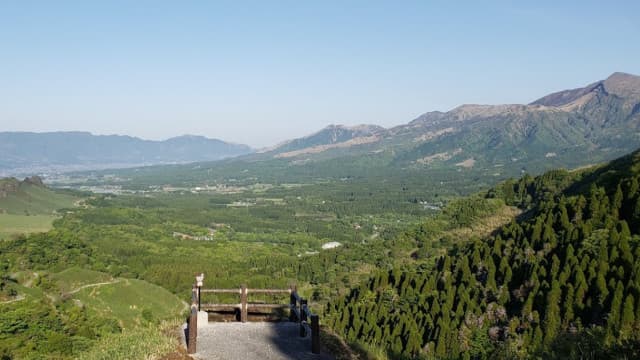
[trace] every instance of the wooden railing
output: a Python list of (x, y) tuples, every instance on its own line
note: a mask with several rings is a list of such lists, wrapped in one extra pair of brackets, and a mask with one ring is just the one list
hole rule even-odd
[(290, 321), (295, 321), (300, 323), (300, 336), (305, 337), (307, 333), (307, 328), (309, 325), (308, 321), (310, 320), (311, 337), (312, 343), (311, 349), (313, 354), (320, 354), (319, 321), (319, 316), (311, 312), (308, 306), (307, 300), (300, 297), (296, 291), (292, 291), (290, 295)]
[(201, 288), (199, 291), (199, 299), (200, 301), (203, 294), (239, 294), (239, 303), (232, 304), (224, 303), (199, 303), (199, 310), (210, 311), (231, 311), (238, 310), (240, 315), (238, 319), (242, 322), (248, 322), (248, 314), (250, 310), (281, 309), (287, 309), (289, 305), (285, 304), (253, 303), (248, 301), (249, 294), (277, 295), (282, 294), (289, 295), (296, 290), (292, 288), (288, 289), (250, 289), (243, 285), (238, 289), (207, 289)]
[[(187, 349), (188, 353), (192, 354), (196, 352), (197, 330), (197, 318), (198, 311), (239, 311), (239, 317), (241, 322), (247, 322), (248, 318), (249, 310), (272, 309), (289, 309), (289, 321), (300, 323), (300, 337), (306, 337), (307, 333), (307, 328), (310, 328), (311, 334), (311, 352), (315, 354), (320, 354), (319, 320), (319, 316), (312, 313), (308, 306), (307, 300), (300, 297), (295, 286), (292, 286), (288, 289), (249, 289), (246, 285), (242, 285), (239, 289), (207, 289), (199, 287), (194, 284), (192, 291), (192, 301), (188, 323), (188, 330)], [(289, 294), (289, 304), (280, 304), (252, 303), (248, 302), (248, 295), (251, 294), (265, 294), (270, 295)], [(238, 294), (240, 299), (240, 303), (233, 304), (213, 303), (201, 303), (201, 296), (206, 293), (217, 294)]]

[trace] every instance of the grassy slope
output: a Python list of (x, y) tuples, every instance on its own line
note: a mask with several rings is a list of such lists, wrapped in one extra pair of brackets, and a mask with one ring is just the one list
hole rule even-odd
[(122, 332), (124, 333), (111, 335), (101, 339), (99, 343), (89, 351), (79, 355), (77, 359), (84, 360), (101, 360), (124, 359), (156, 359), (175, 350), (180, 346), (176, 338), (170, 335), (170, 330), (178, 326), (177, 322), (168, 322), (157, 326), (145, 327), (133, 330), (126, 330)]
[(143, 312), (155, 320), (171, 319), (179, 315), (185, 308), (185, 304), (174, 295), (160, 287), (140, 280), (128, 279), (122, 279), (111, 284), (84, 288), (73, 295), (73, 298), (78, 300), (88, 308), (91, 313), (101, 316), (117, 318), (123, 328), (128, 329), (144, 323)]
[[(56, 308), (67, 316), (71, 316), (72, 309), (79, 306), (85, 308), (92, 319), (115, 319), (123, 330), (122, 333), (110, 334), (96, 342), (86, 343), (89, 352), (79, 354), (75, 347), (72, 353), (86, 359), (105, 359), (114, 354), (121, 355), (113, 358), (142, 358), (149, 354), (160, 354), (170, 352), (176, 345), (165, 329), (178, 326), (172, 322), (170, 327), (164, 320), (174, 321), (185, 311), (185, 304), (174, 295), (162, 288), (144, 281), (131, 279), (113, 278), (109, 274), (78, 268), (70, 268), (61, 272), (49, 275), (42, 273), (35, 277), (24, 277), (22, 283), (13, 285), (18, 293), (17, 301), (0, 303), (0, 309), (4, 322), (2, 326), (11, 326), (15, 321), (11, 319), (27, 316), (37, 316), (48, 308)], [(0, 354), (7, 351), (21, 358), (37, 358), (47, 344), (36, 339), (43, 336), (54, 336), (54, 333), (45, 329), (21, 329), (12, 334), (5, 333), (7, 329), (0, 328)], [(35, 285), (36, 279), (47, 277), (53, 286), (44, 289)], [(44, 325), (33, 323), (29, 326), (40, 327)], [(60, 293), (67, 294), (60, 298)]]
[(51, 230), (53, 221), (56, 217), (56, 210), (71, 207), (78, 201), (77, 197), (67, 194), (59, 193), (46, 188), (24, 183), (19, 186), (18, 191), (0, 199), (0, 240), (7, 238), (13, 234), (40, 232)]
[(71, 292), (83, 286), (99, 283), (116, 281), (113, 277), (106, 273), (73, 267), (52, 275), (51, 277), (58, 287), (63, 293)]
[(58, 209), (72, 207), (74, 203), (78, 198), (74, 196), (56, 192), (47, 188), (24, 183), (19, 186), (18, 192), (8, 194), (8, 196), (0, 199), (0, 209), (2, 209), (7, 213), (11, 214), (24, 215), (27, 211), (29, 214), (46, 215), (50, 215)]
[(14, 234), (41, 232), (46, 232), (52, 228), (52, 224), (56, 217), (51, 215), (31, 215), (31, 216), (11, 214), (0, 214), (0, 240), (7, 238)]

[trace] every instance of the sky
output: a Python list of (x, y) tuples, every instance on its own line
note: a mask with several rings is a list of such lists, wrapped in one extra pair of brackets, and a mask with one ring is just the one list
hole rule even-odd
[(158, 140), (186, 134), (195, 134), (258, 147), (271, 146), (284, 140), (304, 136), (331, 124), (375, 124), (388, 127), (406, 123), (427, 111), (446, 111), (465, 103), (495, 104), (508, 103), (528, 103), (551, 92), (584, 86), (619, 71), (640, 75), (640, 1), (254, 1), (63, 1), (0, 0), (0, 131), (89, 131), (95, 134), (120, 134)]

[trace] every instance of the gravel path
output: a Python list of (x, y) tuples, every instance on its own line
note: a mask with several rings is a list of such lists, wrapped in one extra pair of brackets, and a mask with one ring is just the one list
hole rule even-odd
[(196, 359), (255, 360), (289, 360), (293, 359), (306, 360), (333, 360), (334, 356), (324, 353), (317, 355), (311, 353), (310, 330), (305, 338), (299, 337), (299, 325), (295, 323), (284, 322), (276, 323), (261, 322), (251, 323), (210, 323), (206, 326), (198, 330), (197, 348)]

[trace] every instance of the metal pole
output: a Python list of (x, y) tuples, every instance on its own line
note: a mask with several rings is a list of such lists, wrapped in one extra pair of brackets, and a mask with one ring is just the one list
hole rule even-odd
[(320, 339), (319, 332), (320, 334), (319, 323), (319, 316), (316, 314), (312, 314), (311, 317), (311, 326), (312, 348), (312, 353), (316, 354), (320, 354)]
[(197, 294), (198, 298), (198, 311), (202, 310), (201, 309), (201, 299), (200, 301), (201, 293), (201, 287), (203, 286), (204, 274), (205, 273), (200, 273), (198, 276), (197, 274), (195, 278), (196, 280), (196, 285), (198, 290)]

